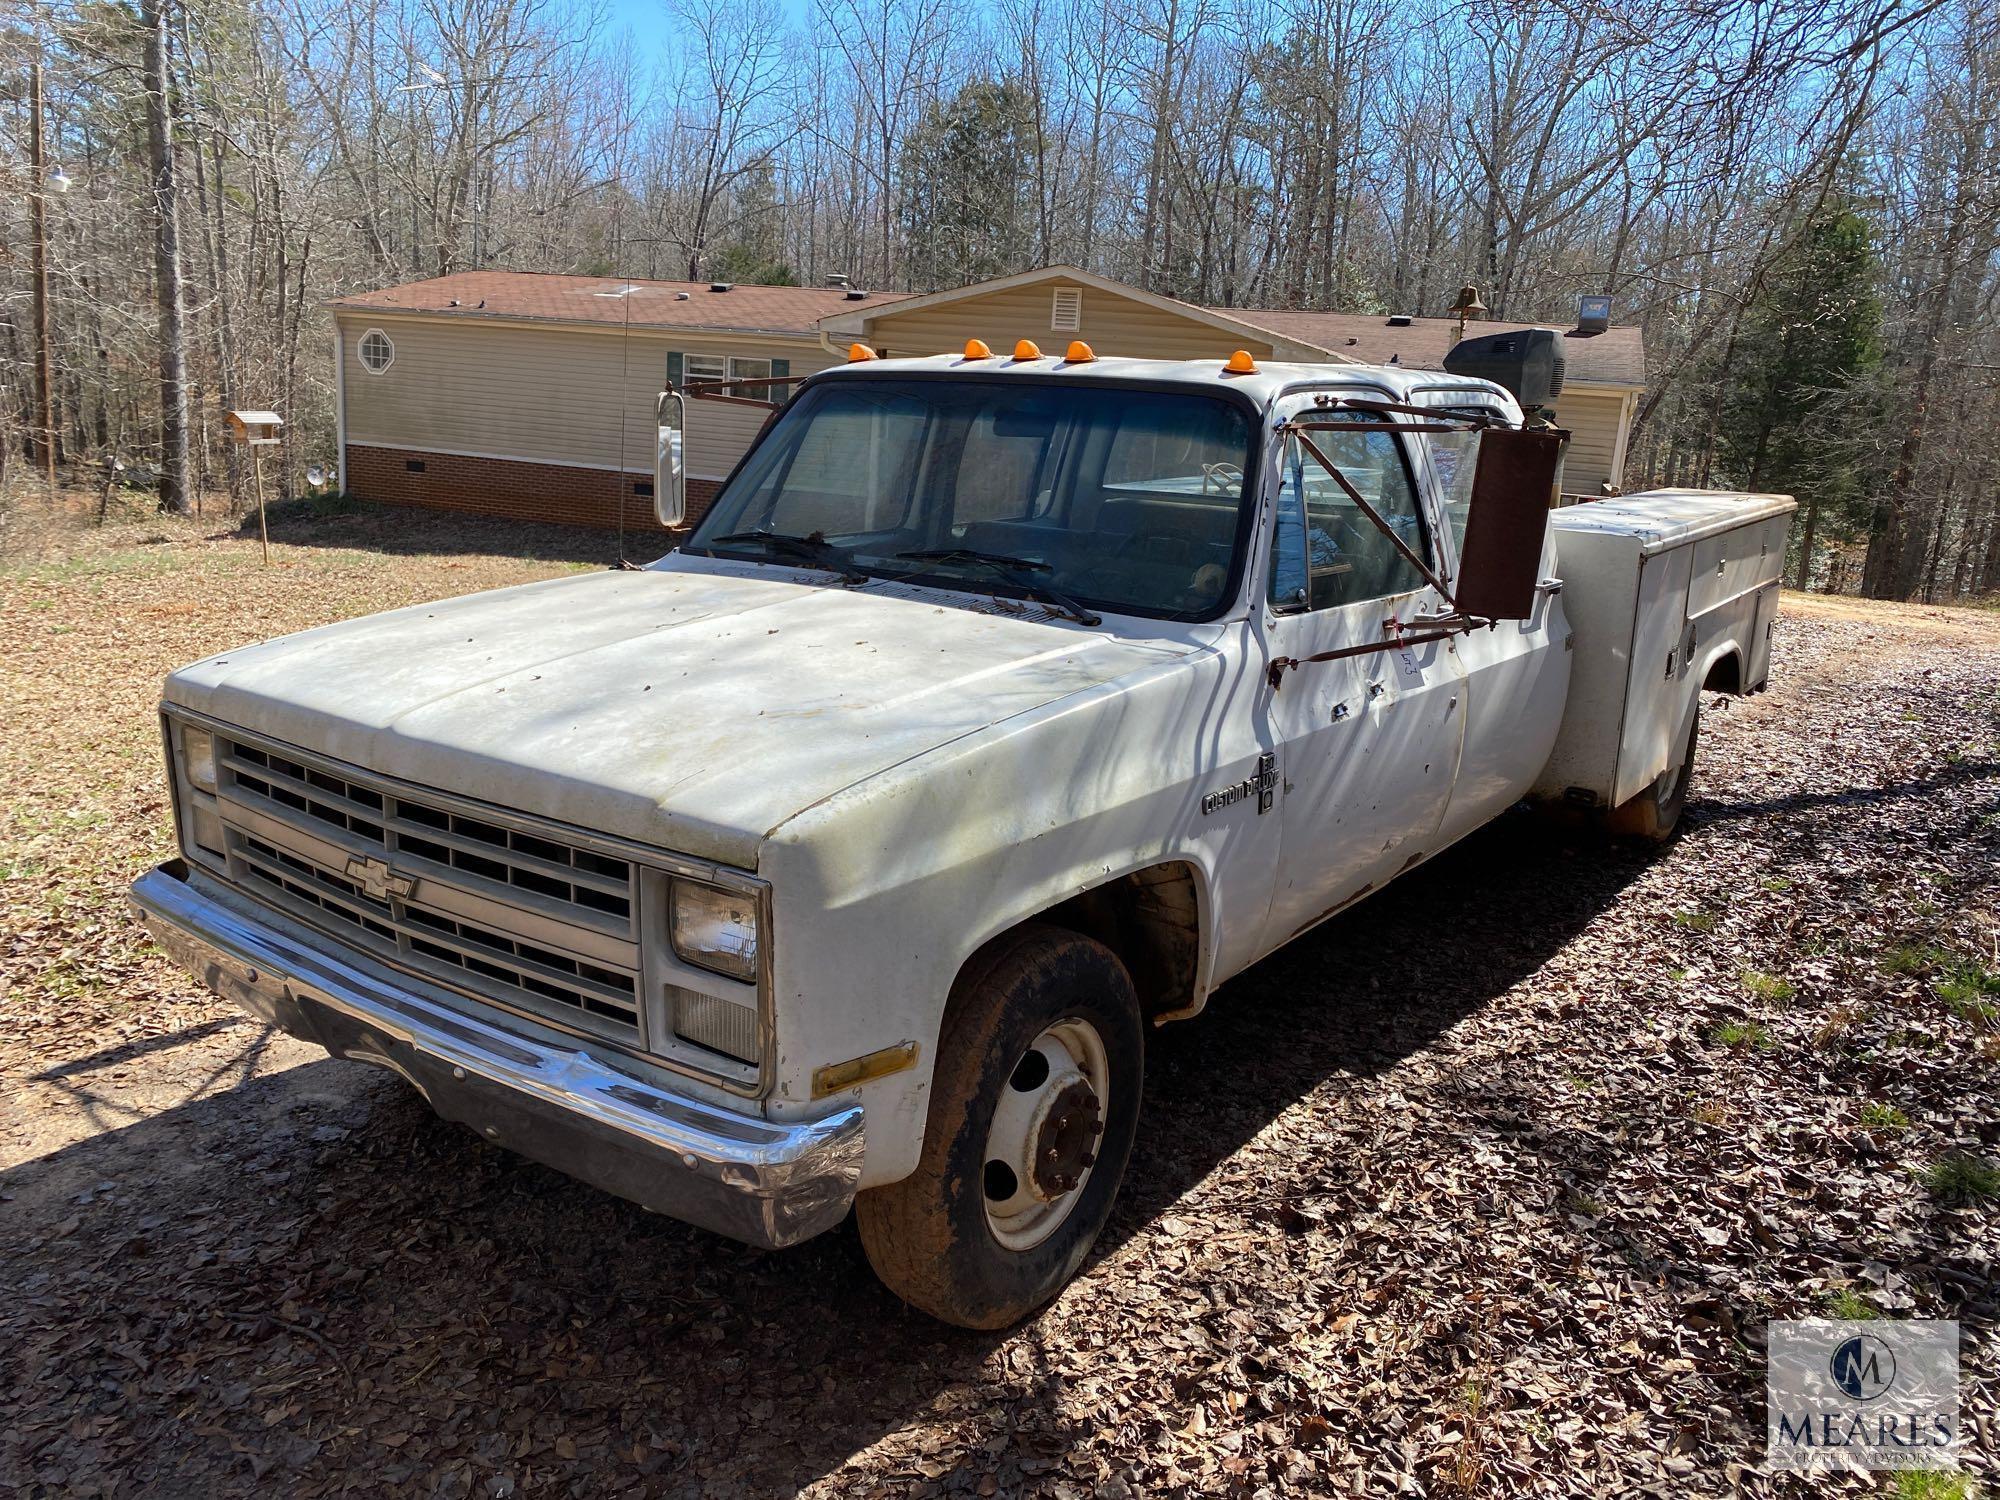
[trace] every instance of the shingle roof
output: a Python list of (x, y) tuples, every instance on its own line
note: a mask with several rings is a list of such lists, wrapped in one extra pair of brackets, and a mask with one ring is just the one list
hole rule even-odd
[[(870, 292), (863, 300), (851, 300), (841, 288), (736, 285), (727, 292), (711, 292), (709, 283), (590, 277), (561, 274), (487, 270), (467, 271), (333, 300), (335, 310), (446, 313), (456, 316), (813, 336), (822, 318), (889, 306), (911, 294)], [(1439, 370), (1456, 334), (1456, 319), (1412, 318), (1406, 326), (1393, 326), (1382, 316), (1271, 309), (1213, 307), (1205, 310), (1296, 343), (1366, 363)], [(1567, 334), (1568, 380), (1637, 386), (1645, 384), (1643, 341), (1638, 327), (1628, 325), (1593, 336)], [(1468, 326), (1468, 333), (1497, 332), (1542, 325), (1482, 322)]]
[[(1369, 364), (1396, 363), (1405, 367), (1442, 370), (1445, 353), (1457, 339), (1456, 318), (1412, 318), (1406, 326), (1393, 326), (1382, 316), (1303, 311), (1215, 307), (1209, 310), (1281, 336)], [(1596, 335), (1565, 334), (1563, 347), (1567, 360), (1566, 380), (1642, 387), (1646, 381), (1642, 332), (1637, 326), (1620, 326)], [(1553, 324), (1524, 324), (1481, 321), (1467, 324), (1467, 337)]]
[(865, 300), (850, 301), (841, 288), (783, 287), (738, 284), (726, 292), (711, 292), (709, 283), (576, 276), (572, 275), (487, 270), (462, 272), (333, 300), (328, 305), (336, 310), (446, 313), (457, 316), (715, 330), (720, 331), (814, 335), (820, 319), (838, 311), (852, 311), (901, 299), (902, 293), (870, 293)]

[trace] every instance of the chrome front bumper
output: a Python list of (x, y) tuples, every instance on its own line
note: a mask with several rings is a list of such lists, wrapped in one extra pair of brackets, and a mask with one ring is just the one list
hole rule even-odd
[(157, 946), (220, 994), (271, 1025), (343, 1057), (388, 1067), (416, 1087), (436, 1111), (529, 1158), (659, 1212), (757, 1246), (776, 1248), (794, 1244), (838, 1224), (852, 1204), (863, 1160), (862, 1110), (852, 1106), (815, 1121), (779, 1125), (669, 1091), (571, 1047), (540, 1040), (502, 1014), (478, 1018), (416, 992), (418, 983), (248, 902), (196, 887), (182, 862), (170, 861), (135, 882), (131, 900)]

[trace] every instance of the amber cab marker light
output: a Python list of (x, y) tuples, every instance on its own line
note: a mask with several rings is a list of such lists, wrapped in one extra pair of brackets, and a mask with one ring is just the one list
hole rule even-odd
[(1231, 354), (1224, 368), (1226, 373), (1235, 374), (1247, 374), (1258, 372), (1253, 358), (1248, 351), (1238, 349)]
[(1077, 340), (1070, 343), (1065, 356), (1066, 362), (1093, 362), (1096, 357), (1090, 346), (1085, 341)]
[(1025, 338), (1016, 343), (1013, 358), (1017, 361), (1035, 360), (1042, 357), (1041, 352), (1035, 343)]
[(871, 347), (860, 343), (855, 343), (850, 345), (848, 352), (848, 362), (863, 362), (877, 359), (878, 355)]
[(974, 338), (968, 340), (965, 346), (963, 357), (968, 360), (982, 360), (992, 357), (992, 351), (986, 343), (979, 339)]

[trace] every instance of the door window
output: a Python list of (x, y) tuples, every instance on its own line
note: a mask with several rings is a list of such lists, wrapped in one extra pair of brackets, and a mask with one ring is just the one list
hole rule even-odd
[[(1462, 560), (1465, 534), (1480, 448), (1480, 428), (1470, 428), (1458, 431), (1431, 434), (1428, 439), (1432, 467), (1438, 481), (1445, 520), (1454, 537), (1454, 557)], [(1491, 408), (1468, 406), (1440, 408), (1446, 414), (1480, 416), (1505, 420), (1505, 414)]]
[[(1427, 580), (1295, 435), (1287, 439), (1282, 461), (1273, 544), (1270, 598), (1275, 607), (1291, 611), (1328, 609), (1414, 591)], [(1405, 544), (1434, 568), (1435, 556), (1411, 474), (1397, 437), (1385, 425), (1380, 431), (1314, 431), (1312, 441)]]

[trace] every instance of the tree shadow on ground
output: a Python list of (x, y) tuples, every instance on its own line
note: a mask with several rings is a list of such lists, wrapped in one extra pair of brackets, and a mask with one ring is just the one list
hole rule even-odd
[[(613, 566), (620, 559), (620, 534), (614, 529), (513, 521), (495, 517), (417, 506), (392, 506), (356, 501), (320, 502), (297, 500), (271, 506), (267, 514), (272, 542), (316, 548), (369, 551), (398, 556), (460, 556), (509, 557), (529, 561)], [(677, 539), (655, 529), (634, 527), (625, 531), (623, 557), (636, 564), (648, 562), (666, 553)], [(256, 540), (259, 520), (252, 509), (227, 536)]]
[[(628, 1479), (660, 1491), (784, 1493), (831, 1473), (882, 1438), (970, 1404), (1008, 1404), (1008, 1445), (992, 1457), (1003, 1486), (1015, 1487), (1078, 1440), (1041, 1352), (1037, 1321), (998, 1335), (950, 1330), (904, 1308), (872, 1279), (851, 1224), (787, 1253), (762, 1254), (650, 1214), (494, 1148), (436, 1118), (395, 1079), (328, 1060), (263, 1077), (57, 1152), (9, 1173), (0, 1210), (0, 1262), (18, 1297), (0, 1320), (15, 1372), (0, 1403), (16, 1472), (85, 1476), (94, 1463), (140, 1487), (217, 1492), (367, 1473), (371, 1486), (430, 1488), (460, 1463), (477, 1486), (498, 1472), (522, 1476), (522, 1491), (610, 1490)], [(1649, 866), (1647, 854), (1564, 837), (1518, 815), (1480, 834), (1224, 986), (1201, 1018), (1153, 1034), (1141, 1133), (1125, 1189), (1082, 1285), (1087, 1296), (1105, 1256), (1151, 1224), (1305, 1093), (1390, 1069), (1546, 963)]]

